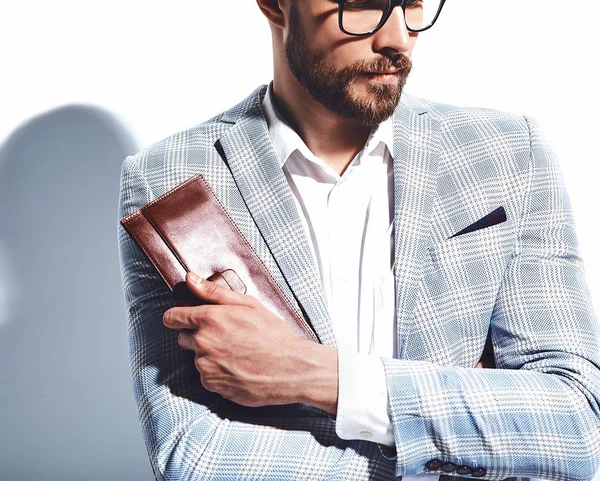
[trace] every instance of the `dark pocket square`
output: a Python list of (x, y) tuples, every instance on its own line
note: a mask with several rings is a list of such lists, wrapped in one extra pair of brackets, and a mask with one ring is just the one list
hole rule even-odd
[(501, 206), (496, 209), (490, 213), (466, 227), (448, 238), (449, 239), (453, 237), (475, 231), (476, 230), (495, 225), (503, 222), (507, 220), (506, 214), (504, 208)]

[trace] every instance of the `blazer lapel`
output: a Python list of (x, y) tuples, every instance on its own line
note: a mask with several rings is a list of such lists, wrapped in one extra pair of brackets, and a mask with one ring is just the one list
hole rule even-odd
[(425, 256), (430, 231), (433, 201), (437, 188), (437, 173), (439, 157), (439, 122), (433, 119), (424, 111), (413, 110), (400, 103), (397, 108), (393, 121), (394, 196), (395, 212), (394, 226), (395, 230), (395, 272), (398, 359), (403, 358), (417, 294), (418, 283), (422, 274), (422, 263)]
[[(261, 104), (267, 85), (262, 85), (244, 101), (223, 114), (222, 121), (234, 124), (216, 141), (215, 146), (227, 164), (250, 213), (289, 286), (282, 286), (287, 293), (291, 290), (321, 342), (332, 347), (337, 347), (318, 272), (287, 179), (277, 161)], [(398, 359), (403, 357), (415, 303), (430, 231), (433, 202), (437, 188), (437, 173), (439, 157), (439, 122), (433, 119), (423, 110), (411, 109), (402, 102), (397, 106), (393, 119), (394, 196), (395, 212), (394, 222), (395, 234), (395, 276)]]
[[(221, 120), (235, 123), (216, 141), (215, 146), (228, 165), (238, 188), (250, 213), (290, 288), (304, 312), (308, 321), (313, 327), (321, 343), (333, 347), (337, 347), (317, 267), (312, 256), (307, 235), (296, 207), (292, 192), (283, 171), (278, 163), (261, 105), (267, 85), (260, 86), (241, 108), (233, 109), (226, 113)], [(281, 286), (288, 292), (287, 286)]]

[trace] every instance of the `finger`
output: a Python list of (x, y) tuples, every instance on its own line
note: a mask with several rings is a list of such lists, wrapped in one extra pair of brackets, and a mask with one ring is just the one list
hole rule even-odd
[(177, 340), (179, 346), (183, 349), (195, 352), (197, 358), (204, 356), (208, 353), (199, 347), (197, 337), (199, 335), (199, 331), (181, 330), (183, 331), (179, 331)]
[(198, 320), (199, 316), (195, 309), (200, 306), (183, 306), (181, 307), (173, 307), (164, 312), (163, 319), (163, 324), (167, 327), (174, 329), (194, 329), (198, 327)]
[(236, 315), (238, 307), (208, 304), (194, 306), (173, 307), (164, 312), (163, 318), (163, 324), (167, 327), (178, 330), (184, 329), (189, 330), (195, 330), (204, 323), (209, 322), (221, 322), (228, 315)]
[(482, 368), (484, 367), (482, 362), (480, 360), (480, 363), (479, 361), (475, 367), (478, 368)]
[(178, 334), (177, 340), (180, 347), (187, 350), (195, 351), (194, 343), (192, 337), (192, 331), (186, 330), (181, 330)]
[(199, 298), (205, 301), (215, 304), (221, 304), (242, 305), (251, 307), (256, 305), (256, 300), (254, 297), (240, 293), (222, 286), (217, 283), (206, 280), (201, 278), (191, 271), (186, 274), (186, 282), (191, 291)]

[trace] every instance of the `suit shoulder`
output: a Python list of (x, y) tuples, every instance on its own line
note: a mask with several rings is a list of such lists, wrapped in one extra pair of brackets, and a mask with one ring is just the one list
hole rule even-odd
[(180, 130), (146, 146), (128, 157), (127, 161), (136, 163), (143, 162), (147, 164), (154, 161), (163, 163), (166, 158), (183, 153), (192, 149), (196, 151), (207, 151), (213, 148), (216, 141), (232, 124), (221, 120), (225, 112), (220, 112), (212, 117), (196, 125)]
[(474, 175), (483, 179), (488, 179), (495, 176), (499, 179), (504, 175), (501, 183), (519, 185), (514, 179), (528, 174), (532, 166), (532, 138), (534, 124), (530, 117), (511, 111), (472, 105), (461, 105), (413, 97), (407, 100), (407, 106), (428, 116), (439, 124), (440, 132), (439, 138), (440, 148), (441, 170), (452, 171), (451, 176), (462, 175), (466, 177)]
[(483, 126), (491, 126), (496, 128), (505, 133), (508, 131), (519, 131), (525, 133), (528, 131), (527, 119), (530, 118), (520, 113), (481, 106), (463, 105), (444, 102), (402, 93), (402, 97), (403, 101), (407, 107), (420, 112), (427, 112), (430, 117), (441, 122), (447, 129), (460, 128), (467, 125), (480, 124)]

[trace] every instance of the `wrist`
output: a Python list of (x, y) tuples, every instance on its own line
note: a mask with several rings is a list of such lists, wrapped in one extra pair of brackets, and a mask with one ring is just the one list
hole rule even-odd
[(303, 359), (305, 363), (305, 377), (301, 394), (301, 402), (312, 405), (329, 413), (334, 415), (337, 413), (338, 391), (338, 357), (337, 349), (307, 340), (307, 345), (303, 347)]

